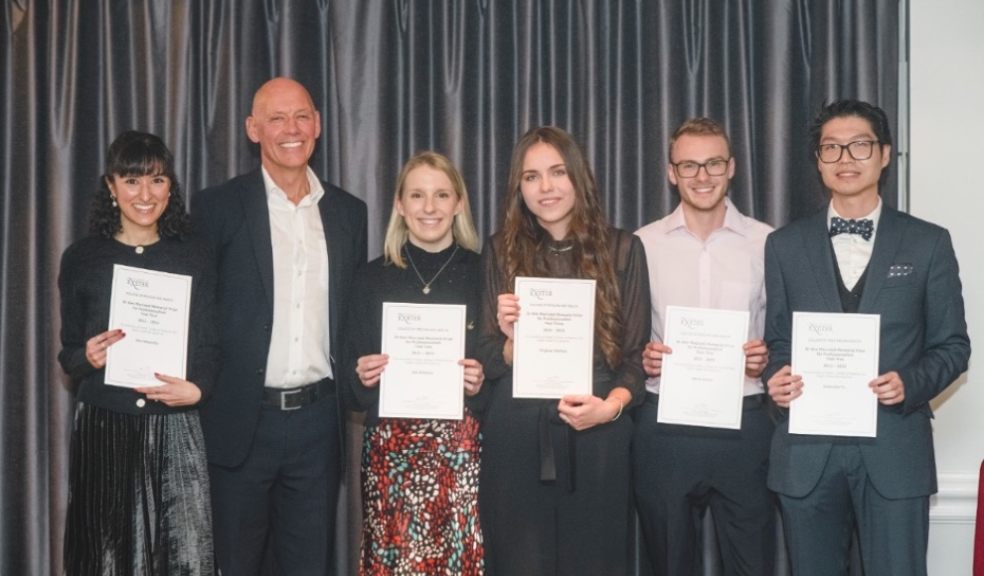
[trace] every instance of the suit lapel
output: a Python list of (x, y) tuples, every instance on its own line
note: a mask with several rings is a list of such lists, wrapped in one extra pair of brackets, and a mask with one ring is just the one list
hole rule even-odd
[(825, 309), (831, 311), (841, 311), (842, 307), (839, 294), (834, 266), (834, 259), (828, 233), (826, 208), (811, 217), (809, 224), (803, 231), (805, 249), (805, 253), (810, 262), (819, 291), (823, 299)]
[(870, 310), (886, 280), (888, 276), (888, 270), (894, 261), (902, 240), (902, 231), (903, 225), (898, 213), (894, 209), (883, 205), (882, 213), (879, 219), (872, 255), (868, 265), (866, 279), (861, 301), (859, 305), (859, 312), (864, 312)]
[(273, 311), (273, 262), (269, 210), (262, 174), (258, 169), (251, 178), (242, 199), (255, 255), (269, 310)]

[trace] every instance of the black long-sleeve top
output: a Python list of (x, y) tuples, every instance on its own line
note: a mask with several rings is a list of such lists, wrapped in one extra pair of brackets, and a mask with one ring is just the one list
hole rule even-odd
[[(374, 423), (378, 417), (379, 387), (365, 388), (354, 371), (358, 358), (370, 354), (377, 354), (381, 352), (382, 302), (441, 304), (466, 304), (466, 358), (473, 358), (476, 340), (480, 283), (480, 256), (475, 252), (459, 247), (452, 257), (455, 245), (436, 253), (427, 252), (408, 242), (404, 245), (417, 269), (408, 263), (405, 269), (385, 263), (382, 256), (371, 262), (357, 273), (354, 283), (352, 302), (347, 312), (344, 332), (346, 344), (346, 363), (339, 382), (348, 408), (357, 411), (368, 411), (368, 423)], [(473, 412), (480, 412), (485, 398), (484, 388), (478, 395), (465, 398), (465, 405)], [(429, 283), (433, 277), (429, 294), (424, 294), (422, 278)], [(445, 262), (446, 267), (438, 274)]]
[[(620, 301), (622, 363), (613, 370), (606, 364), (596, 339), (594, 357), (593, 394), (604, 399), (615, 387), (625, 387), (631, 394), (632, 398), (626, 409), (641, 403), (645, 393), (645, 376), (642, 366), (642, 352), (650, 336), (650, 303), (649, 278), (644, 249), (639, 238), (623, 230), (610, 228), (608, 232), (608, 242), (615, 265)], [(505, 274), (501, 260), (502, 238), (499, 233), (489, 238), (483, 256), (483, 278), (484, 286), (477, 357), (484, 364), (486, 380), (495, 380), (512, 370), (502, 357), (506, 337), (499, 328), (496, 318), (499, 294), (513, 292), (513, 287), (504, 285)], [(540, 246), (536, 255), (538, 267), (547, 271), (543, 276), (557, 278), (575, 278), (574, 250), (550, 250), (554, 242), (546, 241)]]
[(194, 407), (171, 408), (162, 403), (147, 401), (144, 395), (127, 388), (104, 384), (105, 369), (96, 370), (85, 357), (86, 342), (94, 336), (108, 330), (114, 264), (192, 276), (187, 371), (185, 378), (201, 388), (203, 401), (207, 397), (218, 368), (218, 334), (214, 312), (216, 278), (206, 246), (195, 240), (160, 239), (157, 243), (143, 247), (142, 252), (112, 239), (89, 237), (72, 244), (63, 254), (58, 282), (61, 299), (61, 349), (58, 358), (62, 367), (78, 384), (78, 400), (87, 404), (129, 414), (157, 414), (183, 411)]

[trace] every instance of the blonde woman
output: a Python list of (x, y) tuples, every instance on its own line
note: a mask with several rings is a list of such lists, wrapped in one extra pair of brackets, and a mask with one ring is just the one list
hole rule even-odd
[[(350, 347), (346, 356), (352, 363), (345, 372), (348, 407), (368, 412), (362, 457), (363, 534), (360, 563), (361, 575), (436, 574), (478, 575), (483, 573), (483, 546), (478, 514), (479, 424), (477, 417), (484, 377), (481, 364), (470, 358), (478, 311), (479, 260), (476, 235), (470, 214), (467, 192), (461, 176), (447, 158), (434, 152), (419, 153), (406, 162), (398, 178), (391, 216), (384, 244), (384, 255), (369, 264), (356, 278), (354, 301), (348, 316), (347, 329)], [(380, 353), (382, 302), (461, 304), (467, 305), (467, 359), (463, 359), (466, 405), (461, 421), (378, 418), (378, 385), (389, 358)]]

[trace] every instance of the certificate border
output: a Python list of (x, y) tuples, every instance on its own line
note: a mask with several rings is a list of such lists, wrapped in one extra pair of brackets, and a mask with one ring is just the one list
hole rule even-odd
[[(111, 329), (116, 325), (117, 311), (117, 279), (121, 273), (129, 272), (131, 273), (162, 277), (181, 281), (184, 288), (179, 296), (183, 297), (185, 313), (183, 327), (180, 336), (182, 347), (182, 353), (180, 357), (180, 374), (170, 374), (186, 380), (187, 374), (188, 348), (188, 334), (190, 318), (191, 295), (194, 278), (190, 275), (173, 273), (118, 264), (114, 264), (110, 298), (110, 311), (108, 324)], [(110, 346), (107, 350), (104, 381), (108, 385), (129, 388), (151, 386), (161, 386), (165, 383), (156, 380), (151, 383), (134, 383), (113, 377), (110, 368), (114, 354), (114, 347)]]
[[(797, 363), (797, 348), (794, 344), (797, 332), (797, 325), (802, 322), (814, 318), (841, 318), (845, 316), (849, 316), (874, 324), (874, 354), (872, 360), (873, 365), (869, 367), (873, 378), (877, 377), (880, 359), (880, 314), (848, 313), (829, 313), (794, 311), (792, 319), (791, 346), (791, 368), (794, 374)], [(838, 437), (877, 437), (878, 399), (873, 393), (870, 409), (872, 413), (870, 428), (846, 430), (842, 433), (834, 433), (827, 429), (817, 430), (798, 423), (794, 432), (794, 407), (796, 399), (790, 404), (788, 428), (790, 434)]]
[[(458, 366), (462, 384), (459, 388), (460, 392), (456, 397), (454, 411), (442, 412), (436, 411), (425, 416), (419, 412), (403, 411), (387, 406), (384, 402), (384, 388), (386, 384), (386, 371), (384, 370), (380, 378), (379, 391), (378, 416), (386, 418), (450, 420), (462, 420), (464, 416), (464, 405), (463, 366)], [(381, 352), (386, 353), (387, 318), (390, 311), (395, 308), (408, 310), (415, 309), (440, 309), (457, 312), (460, 317), (460, 322), (456, 323), (459, 329), (459, 340), (460, 344), (459, 357), (465, 358), (465, 349), (467, 314), (467, 306), (462, 304), (440, 304), (418, 303), (383, 302), (381, 334)]]
[(558, 399), (568, 394), (593, 394), (594, 321), (597, 284), (595, 279), (523, 277), (515, 277), (514, 290), (519, 295), (521, 285), (532, 283), (539, 284), (582, 284), (591, 286), (591, 294), (589, 311), (591, 317), (590, 322), (592, 329), (589, 336), (590, 344), (590, 353), (581, 358), (583, 373), (587, 375), (582, 385), (585, 389), (574, 392), (566, 392), (562, 394), (534, 394), (522, 390), (517, 384), (523, 380), (523, 362), (518, 339), (521, 332), (521, 316), (515, 327), (516, 340), (513, 349), (513, 398), (522, 399)]
[[(727, 422), (706, 420), (702, 422), (665, 416), (664, 409), (665, 403), (663, 394), (667, 388), (675, 388), (671, 382), (669, 387), (665, 378), (668, 367), (671, 374), (674, 366), (672, 354), (664, 357), (663, 369), (660, 379), (660, 400), (657, 411), (657, 422), (661, 423), (723, 429), (740, 429), (742, 425), (745, 377), (744, 368), (744, 354), (740, 354), (740, 363), (736, 385), (737, 394), (735, 410), (736, 418)], [(744, 335), (739, 347), (747, 341), (750, 318), (750, 314), (748, 310), (725, 309), (669, 305), (665, 307), (664, 342), (672, 341), (671, 335), (676, 331), (670, 325), (671, 318), (675, 318), (677, 313), (685, 313), (705, 315), (725, 315), (740, 316), (742, 322)]]

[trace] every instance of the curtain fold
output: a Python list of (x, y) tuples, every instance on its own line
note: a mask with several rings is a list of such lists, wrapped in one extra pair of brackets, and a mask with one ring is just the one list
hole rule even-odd
[[(823, 102), (848, 96), (872, 100), (898, 118), (899, 0), (846, 1), (776, 0), (487, 0), (435, 1), (281, 0), (137, 1), (7, 0), (0, 11), (0, 288), (0, 574), (60, 574), (71, 408), (70, 385), (57, 367), (59, 318), (55, 283), (61, 251), (87, 230), (87, 212), (110, 140), (125, 128), (158, 132), (175, 152), (180, 182), (193, 207), (197, 190), (257, 166), (260, 158), (243, 131), (254, 90), (271, 75), (292, 75), (308, 87), (322, 116), (323, 132), (312, 165), (319, 175), (365, 199), (370, 209), (370, 253), (379, 254), (395, 177), (403, 161), (418, 149), (432, 148), (450, 155), (465, 176), (477, 226), (484, 237), (497, 228), (512, 145), (530, 126), (551, 123), (566, 128), (582, 143), (592, 164), (610, 221), (629, 230), (667, 214), (678, 201), (665, 175), (669, 131), (690, 115), (710, 115), (729, 129), (737, 165), (731, 196), (742, 211), (777, 226), (817, 208), (824, 200), (809, 144), (809, 121)], [(894, 173), (886, 190), (895, 190)]]

